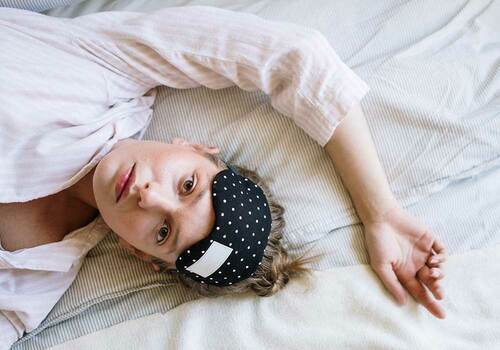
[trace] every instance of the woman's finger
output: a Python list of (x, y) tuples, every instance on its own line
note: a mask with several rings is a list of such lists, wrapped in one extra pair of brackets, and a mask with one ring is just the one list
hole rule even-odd
[(438, 318), (444, 319), (446, 316), (444, 309), (439, 305), (438, 305), (436, 301), (432, 299), (427, 291), (420, 281), (414, 277), (410, 277), (402, 282), (411, 295), (414, 297), (417, 302), (421, 304), (428, 309), (428, 311)]
[(443, 300), (444, 298), (444, 291), (441, 285), (440, 284), (440, 280), (433, 280), (427, 284), (424, 283), (426, 286), (432, 293), (437, 300)]
[(391, 264), (384, 264), (384, 265), (373, 267), (374, 270), (380, 278), (385, 286), (393, 296), (400, 305), (406, 304), (407, 300), (407, 296), (405, 291), (403, 287), (399, 281), (393, 269)]
[(440, 281), (432, 276), (432, 269), (431, 269), (425, 265), (417, 272), (417, 276), (420, 281), (431, 291), (435, 298), (439, 300), (443, 299), (443, 293), (442, 289), (439, 284)]
[(439, 268), (434, 267), (430, 269), (431, 273), (430, 274), (431, 278), (436, 279), (434, 280), (439, 280), (444, 278), (445, 276), (443, 271)]
[(433, 243), (432, 248), (435, 252), (437, 254), (439, 254), (447, 256), (447, 252), (445, 247), (440, 240), (436, 238)]
[(430, 255), (428, 259), (427, 260), (427, 265), (429, 265), (431, 267), (439, 267), (437, 266), (443, 263), (446, 262), (447, 258), (448, 257), (444, 254), (438, 254), (436, 255)]
[(438, 268), (434, 267), (431, 268), (426, 265), (425, 265), (421, 268), (426, 268), (425, 270), (429, 277), (433, 279), (440, 279), (444, 278), (444, 274), (442, 270)]

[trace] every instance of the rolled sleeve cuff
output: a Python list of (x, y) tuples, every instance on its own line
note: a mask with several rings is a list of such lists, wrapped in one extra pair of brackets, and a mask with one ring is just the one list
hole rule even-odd
[(351, 70), (347, 67), (341, 78), (332, 83), (329, 95), (320, 101), (311, 101), (307, 96), (303, 96), (304, 100), (309, 104), (309, 113), (313, 113), (317, 114), (308, 119), (309, 122), (303, 126), (306, 133), (315, 140), (321, 147), (325, 147), (328, 142), (331, 138), (335, 130), (340, 123), (347, 115), (352, 107), (360, 103), (370, 89), (368, 85)]
[(291, 100), (296, 102), (294, 119), (301, 128), (322, 147), (328, 143), (336, 128), (354, 106), (360, 102), (369, 90), (369, 86), (349, 67), (342, 61), (328, 41), (319, 31), (313, 30), (309, 36), (300, 43), (301, 61), (295, 66), (300, 67), (300, 73), (293, 85), (299, 98)]

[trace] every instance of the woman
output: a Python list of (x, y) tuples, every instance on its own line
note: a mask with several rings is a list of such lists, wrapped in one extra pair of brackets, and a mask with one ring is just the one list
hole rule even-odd
[[(223, 212), (213, 206), (216, 176), (224, 173), (252, 177), (241, 168), (228, 169), (215, 157), (219, 149), (175, 139), (172, 144), (139, 141), (149, 123), (157, 85), (179, 88), (205, 86), (215, 89), (236, 85), (248, 91), (261, 90), (270, 96), (273, 107), (291, 118), (327, 151), (347, 188), (365, 228), (366, 241), (372, 267), (399, 303), (406, 302), (405, 288), (437, 317), (444, 317), (444, 310), (430, 297), (424, 285), (440, 300), (443, 296), (438, 281), (445, 276), (440, 267), (447, 257), (444, 248), (425, 227), (398, 205), (390, 190), (374, 149), (359, 102), (369, 89), (339, 58), (319, 32), (288, 23), (267, 21), (253, 15), (200, 6), (165, 9), (147, 14), (128, 12), (105, 12), (68, 19), (54, 18), (31, 12), (9, 9), (0, 10), (0, 28), (3, 39), (0, 43), (0, 85), (2, 169), (0, 173), (0, 239), (5, 250), (0, 252), (3, 263), (0, 276), (19, 291), (38, 285), (58, 285), (57, 290), (50, 288), (50, 302), (32, 297), (29, 305), (46, 306), (34, 317), (30, 308), (8, 293), (0, 299), (0, 332), (10, 343), (36, 327), (75, 278), (84, 255), (101, 237), (68, 240), (69, 233), (89, 224), (99, 213), (110, 228), (120, 236), (122, 244), (157, 268), (161, 265), (182, 270), (181, 258), (201, 242), (209, 243)], [(305, 260), (288, 258), (278, 242), (282, 228), (281, 211), (255, 175), (252, 182), (266, 194), (262, 199), (272, 207), (272, 226), (267, 227), (266, 255), (261, 245), (254, 273), (238, 282), (262, 295), (272, 294), (284, 285), (290, 276), (303, 272)], [(235, 284), (222, 287), (184, 280), (203, 293), (241, 290)], [(197, 189), (197, 200), (180, 201), (178, 191), (190, 192), (198, 184), (206, 190)], [(19, 278), (38, 269), (45, 277)], [(19, 251), (36, 262), (15, 260)], [(44, 248), (44, 261), (29, 254)], [(124, 179), (132, 173), (130, 185), (124, 190)], [(63, 258), (65, 269), (53, 264)], [(177, 245), (162, 245), (175, 237)], [(168, 215), (173, 227), (163, 220)], [(46, 283), (49, 277), (58, 283)]]

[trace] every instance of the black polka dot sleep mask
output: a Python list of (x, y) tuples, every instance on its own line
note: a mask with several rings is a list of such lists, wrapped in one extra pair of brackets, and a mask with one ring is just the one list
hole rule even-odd
[(268, 241), (272, 221), (269, 204), (261, 188), (249, 179), (241, 175), (231, 166), (226, 164), (229, 168), (217, 173), (213, 180), (212, 187), (212, 199), (216, 217), (214, 227), (209, 235), (182, 252), (176, 260), (176, 267), (179, 272), (199, 282), (219, 286), (227, 286), (252, 276), (260, 264)]

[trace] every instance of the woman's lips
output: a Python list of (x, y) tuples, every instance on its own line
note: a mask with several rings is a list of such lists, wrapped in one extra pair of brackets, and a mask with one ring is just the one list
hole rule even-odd
[(128, 195), (131, 185), (134, 184), (135, 180), (135, 162), (134, 164), (130, 170), (118, 177), (118, 179), (115, 188), (116, 198), (116, 202), (117, 202), (123, 197), (124, 199)]

